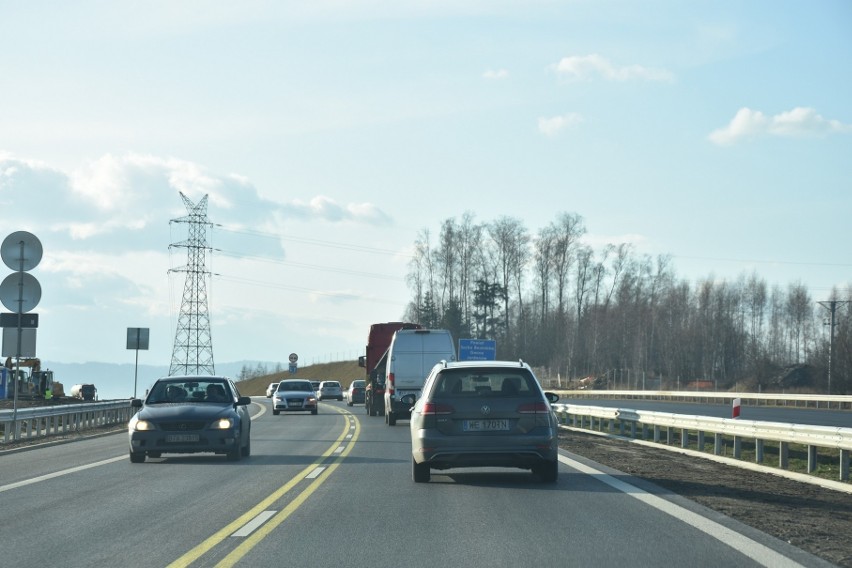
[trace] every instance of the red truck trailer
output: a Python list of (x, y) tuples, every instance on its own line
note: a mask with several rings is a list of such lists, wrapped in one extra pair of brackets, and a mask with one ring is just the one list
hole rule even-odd
[(359, 357), (359, 366), (366, 368), (366, 385), (365, 406), (368, 416), (384, 415), (384, 400), (386, 356), (394, 333), (401, 329), (422, 329), (421, 325), (412, 323), (400, 322), (372, 323), (369, 332), (365, 355)]

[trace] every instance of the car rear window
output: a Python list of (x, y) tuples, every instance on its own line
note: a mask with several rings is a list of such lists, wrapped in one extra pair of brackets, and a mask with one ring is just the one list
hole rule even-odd
[(515, 370), (505, 369), (449, 369), (440, 373), (434, 386), (432, 396), (437, 399), (455, 397), (492, 397), (527, 396), (541, 392), (533, 376), (522, 369)]
[(323, 384), (324, 387), (330, 387), (334, 388), (335, 387), (339, 388), (340, 386), (340, 384), (338, 382), (328, 381)]

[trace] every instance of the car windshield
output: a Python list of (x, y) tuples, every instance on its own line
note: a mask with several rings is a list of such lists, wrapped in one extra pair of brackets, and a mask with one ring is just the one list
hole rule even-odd
[(540, 391), (533, 376), (522, 369), (450, 369), (440, 373), (433, 390), (433, 397), (437, 399), (455, 397), (491, 397), (528, 396), (532, 394), (538, 394)]
[(229, 390), (226, 382), (221, 380), (202, 380), (158, 381), (153, 387), (146, 400), (147, 404), (168, 403), (224, 403), (233, 402), (232, 397), (228, 394)]
[(309, 392), (313, 390), (311, 383), (307, 382), (281, 382), (278, 388), (278, 391), (286, 391), (291, 392), (296, 391), (303, 392), (307, 391)]

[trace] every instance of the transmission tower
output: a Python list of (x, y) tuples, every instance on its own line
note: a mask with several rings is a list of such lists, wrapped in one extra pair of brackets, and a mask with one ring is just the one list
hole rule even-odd
[(189, 224), (189, 240), (169, 245), (175, 247), (185, 247), (187, 251), (187, 264), (183, 267), (171, 270), (168, 272), (186, 272), (186, 278), (171, 360), (169, 376), (182, 375), (215, 374), (205, 278), (210, 274), (205, 268), (205, 255), (209, 248), (207, 244), (207, 228), (213, 225), (208, 221), (206, 212), (208, 196), (206, 195), (195, 205), (181, 192), (181, 197), (189, 214), (172, 222)]

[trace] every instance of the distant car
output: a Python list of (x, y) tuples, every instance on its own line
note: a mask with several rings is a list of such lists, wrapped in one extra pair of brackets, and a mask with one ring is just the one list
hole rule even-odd
[(321, 381), (310, 381), (313, 391), (318, 394), (319, 389)]
[(165, 453), (186, 453), (209, 452), (226, 455), (229, 460), (235, 461), (250, 455), (250, 441), (251, 419), (248, 406), (252, 402), (249, 397), (241, 395), (231, 379), (219, 376), (173, 376), (158, 379), (150, 389), (144, 401), (137, 399), (131, 400), (131, 406), (140, 409), (128, 422), (130, 462), (143, 463), (147, 457), (158, 458)]
[(279, 384), (278, 382), (274, 382), (269, 384), (266, 390), (266, 396), (267, 398), (271, 398), (277, 388)]
[(365, 401), (365, 396), (366, 380), (353, 380), (346, 392), (347, 405), (352, 406), (356, 403), (363, 404)]
[(318, 412), (317, 398), (310, 381), (298, 379), (289, 379), (277, 383), (277, 389), (273, 395), (273, 415), (278, 415), (282, 412), (292, 412), (309, 411), (315, 416)]
[(550, 404), (558, 400), (556, 393), (544, 393), (530, 367), (521, 361), (466, 361), (462, 362), (443, 362), (434, 366), (424, 385), (421, 398), (415, 402), (415, 395), (405, 395), (401, 400), (414, 404), (410, 422), (412, 449), (412, 477), (415, 482), (429, 482), (431, 471), (463, 467), (512, 467), (530, 469), (545, 483), (554, 483), (558, 477), (558, 425)]
[(343, 394), (341, 384), (337, 381), (321, 381), (317, 393), (317, 398), (321, 401), (327, 399), (335, 399), (341, 401), (343, 400)]

